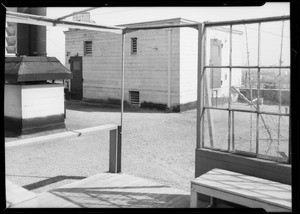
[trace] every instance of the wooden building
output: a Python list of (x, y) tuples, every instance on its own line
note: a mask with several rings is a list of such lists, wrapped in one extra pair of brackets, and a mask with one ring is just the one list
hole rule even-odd
[[(186, 27), (182, 28), (173, 28), (149, 30), (140, 30), (125, 34), (125, 100), (129, 105), (167, 107), (176, 111), (182, 110), (196, 106), (197, 94), (197, 65), (198, 43), (198, 32), (195, 28)], [(65, 32), (66, 48), (66, 67), (70, 69), (74, 75), (70, 88), (73, 99), (78, 99), (112, 101), (120, 100), (121, 94), (121, 61), (122, 57), (121, 44), (122, 40), (120, 35), (108, 32), (100, 32), (84, 30), (71, 29)], [(223, 57), (228, 57), (228, 49), (223, 38), (217, 36), (220, 34), (229, 35), (228, 29), (222, 28), (214, 28), (216, 37), (208, 41), (210, 44), (210, 64), (221, 65)], [(220, 69), (215, 69), (211, 78), (214, 78), (214, 83), (219, 82), (215, 85), (210, 86), (214, 88), (215, 96), (224, 96), (223, 90), (228, 91), (228, 74)], [(138, 27), (156, 25), (162, 25), (196, 23), (196, 22), (180, 18), (123, 25), (123, 27)], [(237, 73), (233, 79), (236, 85), (240, 85), (241, 79), (241, 75)]]

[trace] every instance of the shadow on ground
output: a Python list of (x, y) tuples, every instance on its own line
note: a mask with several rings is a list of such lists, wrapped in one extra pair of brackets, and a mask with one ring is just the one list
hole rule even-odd
[(41, 181), (40, 181), (30, 184), (24, 186), (22, 187), (30, 191), (31, 190), (37, 189), (54, 183), (62, 181), (67, 179), (76, 180), (80, 180), (85, 178), (87, 177), (81, 176), (65, 176), (59, 175), (61, 176), (57, 176), (45, 179)]
[[(71, 101), (66, 101), (66, 109), (71, 110), (77, 111), (92, 112), (113, 112), (120, 113), (121, 111), (121, 107), (117, 105), (106, 104), (96, 103), (81, 101), (75, 101), (77, 102)], [(124, 112), (129, 113), (175, 113), (167, 110), (162, 110), (145, 108), (133, 107), (129, 106), (125, 106), (124, 108)]]

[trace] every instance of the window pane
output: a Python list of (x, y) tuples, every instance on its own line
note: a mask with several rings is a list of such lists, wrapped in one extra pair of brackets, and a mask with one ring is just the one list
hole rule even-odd
[(203, 78), (204, 88), (204, 104), (205, 106), (223, 108), (228, 108), (229, 86), (229, 69), (219, 68), (206, 68), (205, 73), (204, 80)]
[(234, 152), (240, 152), (238, 151), (247, 152), (254, 154), (256, 153), (256, 128), (257, 114), (251, 113), (238, 112), (232, 111), (232, 116), (234, 124), (234, 147), (236, 151)]
[[(261, 26), (261, 57), (260, 64), (263, 66), (268, 66), (277, 65), (277, 67), (280, 63), (280, 54), (282, 58), (282, 65), (290, 65), (290, 31), (289, 26), (290, 22), (288, 21), (284, 21), (284, 26), (282, 21), (277, 21), (279, 22), (262, 23)], [(282, 25), (283, 27), (283, 36), (281, 39), (282, 29)]]
[(204, 146), (207, 147), (211, 148), (227, 150), (228, 148), (228, 111), (220, 110), (211, 110), (205, 109), (204, 114)]
[(278, 117), (280, 116), (266, 115), (262, 114), (259, 120), (259, 154), (263, 157), (269, 159), (274, 159), (280, 161), (287, 161), (287, 157), (289, 153), (288, 151), (289, 129), (289, 116), (284, 116)]
[(258, 85), (257, 78), (257, 69), (232, 69), (232, 80), (231, 95), (232, 99), (231, 108), (234, 109), (240, 109), (252, 111), (255, 111), (257, 106), (257, 83)]
[(206, 50), (205, 52), (206, 56), (206, 60), (205, 65), (220, 65), (224, 66), (229, 65), (229, 48), (230, 34), (230, 30), (229, 26), (224, 26), (220, 27), (211, 27), (207, 28), (206, 41)]
[[(290, 97), (290, 70), (288, 69), (281, 69), (280, 73), (278, 69), (262, 69), (261, 72), (261, 97), (263, 100), (263, 105), (259, 107), (261, 111), (272, 112), (274, 112), (289, 113)], [(281, 103), (280, 101), (280, 96), (281, 97)], [(279, 90), (281, 87), (281, 91)]]
[(257, 64), (258, 54), (257, 56), (258, 50), (258, 24), (247, 24), (245, 25), (233, 25), (232, 30), (233, 30), (232, 39), (232, 65), (239, 66), (256, 66)]

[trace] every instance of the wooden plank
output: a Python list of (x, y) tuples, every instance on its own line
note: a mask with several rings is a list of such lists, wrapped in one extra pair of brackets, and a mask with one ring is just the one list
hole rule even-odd
[[(143, 208), (160, 207), (183, 207), (187, 206), (183, 199), (190, 194), (182, 190), (172, 188), (147, 179), (141, 178), (126, 174), (106, 173), (112, 176), (104, 175), (106, 176), (98, 175), (87, 178), (88, 182), (78, 181), (76, 185), (67, 185), (56, 189), (38, 196), (39, 202), (39, 207), (103, 207)], [(101, 181), (101, 177), (107, 178)]]
[(261, 207), (269, 211), (287, 210), (291, 211), (291, 186), (289, 185), (279, 183), (255, 177), (220, 169), (215, 169), (197, 178), (191, 182), (192, 186), (192, 190), (200, 193), (205, 194), (228, 201), (234, 201), (245, 206), (252, 207)]
[(36, 207), (37, 205), (37, 194), (34, 193), (23, 188), (22, 187), (15, 184), (6, 179), (6, 206), (9, 207), (19, 208), (20, 207)]

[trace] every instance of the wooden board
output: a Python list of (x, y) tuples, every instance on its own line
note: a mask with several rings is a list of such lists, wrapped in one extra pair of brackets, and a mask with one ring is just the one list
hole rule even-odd
[(52, 190), (38, 195), (38, 207), (48, 208), (59, 207), (86, 208), (153, 208), (157, 207), (174, 208), (189, 208), (189, 192), (169, 187), (147, 179), (141, 178), (126, 174), (102, 173)]
[[(207, 173), (202, 175), (191, 182), (191, 191), (200, 193), (224, 200), (243, 205), (249, 207), (258, 208), (262, 208), (268, 211), (276, 212), (281, 211), (291, 211), (291, 187), (292, 186), (268, 180), (233, 172), (225, 170), (217, 169), (213, 169)], [(195, 206), (196, 202), (194, 201), (192, 205)]]
[(6, 179), (6, 207), (16, 208), (35, 207), (37, 206), (37, 194), (36, 194), (25, 189), (11, 182)]

